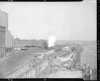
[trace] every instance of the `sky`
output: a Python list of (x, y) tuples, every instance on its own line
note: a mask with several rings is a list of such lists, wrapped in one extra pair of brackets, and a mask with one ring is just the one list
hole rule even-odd
[(22, 39), (48, 39), (49, 36), (55, 36), (57, 40), (96, 40), (96, 1), (94, 0), (85, 0), (82, 2), (77, 2), (73, 3), (65, 2), (48, 3), (44, 2), (27, 2), (29, 3), (22, 2), (20, 3), (16, 2), (0, 3), (0, 9), (7, 12), (8, 14), (8, 28), (11, 32), (11, 33), (14, 37), (14, 38), (18, 37)]

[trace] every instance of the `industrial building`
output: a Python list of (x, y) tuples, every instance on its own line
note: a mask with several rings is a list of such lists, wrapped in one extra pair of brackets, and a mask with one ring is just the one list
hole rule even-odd
[(6, 33), (6, 29), (8, 25), (8, 20), (7, 22), (8, 18), (8, 17), (7, 13), (4, 12), (0, 10), (0, 57), (3, 57), (5, 54), (5, 45)]
[(7, 29), (6, 32), (6, 37), (5, 44), (6, 48), (14, 48), (14, 38), (10, 31)]
[(16, 38), (14, 41), (14, 47), (17, 48), (25, 48), (23, 47), (28, 46), (37, 47), (46, 48), (47, 45), (46, 40), (23, 40)]
[(10, 48), (14, 46), (13, 41), (14, 41), (13, 37), (9, 31), (8, 28), (8, 14), (5, 12), (1, 10), (0, 11), (0, 57), (2, 57), (6, 55), (5, 47), (6, 48)]

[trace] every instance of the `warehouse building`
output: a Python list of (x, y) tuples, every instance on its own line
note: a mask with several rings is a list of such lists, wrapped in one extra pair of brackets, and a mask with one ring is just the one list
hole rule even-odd
[(14, 41), (14, 47), (17, 48), (24, 48), (26, 46), (27, 47), (32, 46), (33, 47), (46, 48), (47, 46), (46, 40), (23, 40), (16, 38)]
[(0, 57), (3, 57), (5, 54), (5, 45), (6, 33), (6, 29), (8, 25), (8, 14), (0, 10)]
[(14, 38), (10, 31), (7, 29), (6, 32), (6, 37), (5, 44), (6, 48), (14, 48)]
[(13, 41), (14, 41), (13, 37), (9, 31), (8, 28), (8, 14), (5, 12), (1, 10), (0, 11), (0, 57), (4, 57), (6, 54), (5, 48), (7, 48), (5, 47), (9, 48), (14, 46)]

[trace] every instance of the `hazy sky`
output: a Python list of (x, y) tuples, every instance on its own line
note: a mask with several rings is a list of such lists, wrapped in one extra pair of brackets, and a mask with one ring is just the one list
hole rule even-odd
[(58, 40), (96, 40), (96, 4), (95, 0), (86, 0), (87, 2), (84, 1), (82, 2), (68, 3), (70, 2), (58, 3), (42, 3), (38, 2), (24, 3), (17, 3), (13, 2), (7, 3), (0, 3), (0, 9), (4, 10), (4, 11), (8, 12), (8, 27), (14, 37), (18, 37), (22, 39), (41, 39), (39, 38), (47, 39), (47, 37), (51, 35), (55, 35), (56, 36)]

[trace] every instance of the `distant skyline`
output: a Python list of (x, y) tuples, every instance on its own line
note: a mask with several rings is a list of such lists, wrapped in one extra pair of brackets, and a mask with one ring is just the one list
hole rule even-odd
[(93, 0), (89, 0), (91, 1), (84, 2), (66, 3), (68, 2), (64, 3), (38, 3), (17, 3), (5, 3), (0, 4), (0, 9), (8, 12), (8, 28), (11, 32), (12, 34), (15, 38), (17, 37), (23, 39), (48, 39), (48, 37), (52, 35), (56, 36), (56, 39), (59, 40), (96, 40), (96, 2)]

